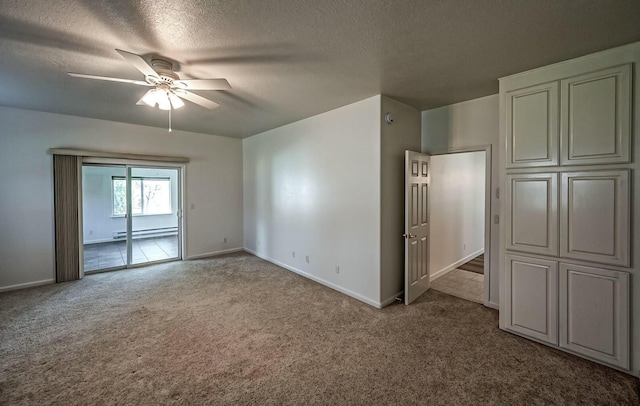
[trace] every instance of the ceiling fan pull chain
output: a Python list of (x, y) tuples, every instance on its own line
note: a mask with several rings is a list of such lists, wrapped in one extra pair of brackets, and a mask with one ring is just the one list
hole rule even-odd
[(169, 127), (168, 131), (171, 132), (172, 132), (171, 123), (171, 113), (172, 109), (170, 109), (168, 110), (169, 114)]

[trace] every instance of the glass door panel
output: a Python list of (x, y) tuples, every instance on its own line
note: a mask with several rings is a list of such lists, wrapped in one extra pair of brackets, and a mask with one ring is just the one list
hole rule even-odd
[(130, 244), (131, 250), (130, 264), (134, 265), (151, 262), (180, 258), (179, 231), (179, 219), (177, 214), (179, 210), (179, 169), (168, 168), (130, 167), (131, 200), (131, 227)]
[(82, 196), (84, 271), (89, 272), (110, 269), (124, 268), (127, 264), (127, 222), (126, 218), (127, 208), (127, 194), (126, 171), (125, 166), (105, 165), (82, 165)]

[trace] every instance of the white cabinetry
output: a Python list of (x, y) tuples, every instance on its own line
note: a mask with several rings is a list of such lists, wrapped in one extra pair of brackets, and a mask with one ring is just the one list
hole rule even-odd
[[(640, 87), (631, 79), (639, 76), (640, 43), (637, 43), (500, 79), (502, 148), (501, 180), (505, 193), (502, 209), (501, 278), (500, 328), (625, 370), (640, 369), (640, 341), (634, 349), (630, 336), (639, 334), (628, 317), (640, 311), (631, 312), (633, 281), (640, 278), (640, 257), (631, 250), (631, 241), (639, 239), (637, 214), (632, 213), (634, 206), (632, 191), (639, 197), (640, 184), (633, 172), (637, 169), (638, 140), (634, 138), (640, 115), (634, 94), (640, 94)], [(636, 354), (635, 365), (631, 363), (631, 354)]]
[(561, 263), (559, 284), (560, 300), (560, 347), (624, 368), (629, 368), (629, 273), (597, 268)]
[(509, 286), (508, 292), (510, 293), (505, 299), (506, 324), (508, 329), (553, 344), (558, 344), (557, 318), (558, 310), (557, 283), (558, 277), (558, 262), (513, 255), (506, 255), (505, 283)]
[(506, 180), (507, 199), (506, 206), (507, 213), (506, 220), (506, 240), (507, 248), (512, 250), (551, 255), (558, 255), (558, 202), (557, 193), (558, 187), (557, 174), (515, 174), (507, 175)]
[(561, 113), (562, 165), (621, 163), (629, 162), (631, 122), (631, 65), (625, 65), (571, 77), (561, 81)]
[(562, 172), (560, 251), (562, 257), (615, 265), (629, 266), (629, 210), (629, 170), (612, 170), (610, 171), (576, 172)]
[(515, 90), (507, 94), (507, 119), (508, 123), (507, 130), (507, 168), (530, 167), (556, 165), (558, 161), (558, 82), (553, 82), (522, 89)]

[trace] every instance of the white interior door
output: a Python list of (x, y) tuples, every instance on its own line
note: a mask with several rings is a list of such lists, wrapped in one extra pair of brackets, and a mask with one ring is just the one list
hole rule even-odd
[(404, 288), (405, 302), (408, 305), (430, 288), (430, 282), (428, 265), (429, 251), (429, 202), (428, 198), (430, 178), (430, 156), (412, 151), (405, 151), (405, 232), (403, 236), (405, 240), (405, 284)]

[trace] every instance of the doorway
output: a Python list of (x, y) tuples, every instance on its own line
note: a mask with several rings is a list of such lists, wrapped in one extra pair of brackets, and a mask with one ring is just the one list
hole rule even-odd
[(96, 163), (84, 161), (82, 167), (82, 261), (84, 273), (90, 273), (116, 270), (153, 263), (177, 260), (182, 259), (182, 226), (181, 215), (182, 187), (180, 167), (170, 167), (122, 164), (123, 163)]
[(490, 148), (479, 148), (474, 150), (449, 151), (431, 156), (432, 177), (430, 207), (431, 213), (430, 232), (433, 237), (430, 242), (430, 273), (431, 287), (436, 290), (471, 301), (484, 304), (488, 301), (488, 291), (490, 272), (490, 167)]

